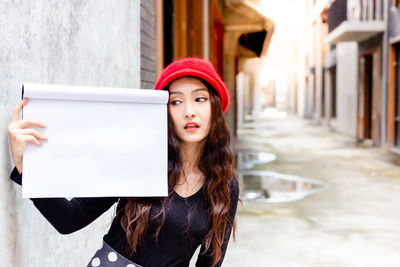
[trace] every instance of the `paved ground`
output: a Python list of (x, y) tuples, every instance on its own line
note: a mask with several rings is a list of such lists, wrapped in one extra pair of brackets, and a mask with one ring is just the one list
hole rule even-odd
[(239, 206), (237, 240), (230, 243), (224, 266), (291, 266), (295, 267), (310, 266), (314, 267), (400, 266), (400, 166), (393, 164), (393, 156), (377, 148), (357, 147), (351, 138), (332, 133), (320, 126), (312, 126), (309, 122), (291, 117), (270, 120), (253, 124), (257, 128), (244, 130), (244, 134), (235, 144), (235, 149), (253, 149), (272, 152), (278, 156), (276, 161), (266, 165), (257, 165), (252, 169), (267, 170), (319, 179), (328, 183), (329, 187), (326, 191), (311, 195), (302, 200), (286, 204), (267, 204), (245, 203)]

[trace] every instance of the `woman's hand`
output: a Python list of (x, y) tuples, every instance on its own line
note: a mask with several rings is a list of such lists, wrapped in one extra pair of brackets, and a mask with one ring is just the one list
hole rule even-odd
[(27, 142), (30, 142), (40, 146), (42, 145), (38, 140), (47, 140), (47, 138), (34, 129), (28, 128), (25, 127), (37, 126), (43, 128), (47, 127), (44, 124), (36, 121), (26, 120), (19, 120), (19, 113), (24, 105), (29, 102), (27, 98), (26, 98), (19, 102), (14, 109), (11, 120), (8, 127), (8, 132), (13, 160), (16, 167), (19, 173), (22, 173), (22, 166), (23, 154), (25, 150)]

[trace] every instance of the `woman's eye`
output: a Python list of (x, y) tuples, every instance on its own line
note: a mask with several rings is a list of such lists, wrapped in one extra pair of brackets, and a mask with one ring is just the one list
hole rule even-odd
[(176, 105), (182, 102), (179, 100), (173, 100), (169, 103), (172, 105)]
[(204, 97), (198, 97), (194, 100), (197, 102), (204, 102), (208, 100), (208, 98)]

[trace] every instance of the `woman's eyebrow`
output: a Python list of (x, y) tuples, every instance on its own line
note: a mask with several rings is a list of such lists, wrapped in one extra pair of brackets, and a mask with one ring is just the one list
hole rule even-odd
[(207, 89), (203, 87), (203, 88), (194, 89), (192, 92), (193, 93), (200, 91), (207, 91), (208, 93), (208, 90)]
[[(192, 90), (191, 94), (192, 93), (195, 93), (200, 91), (204, 91), (208, 92), (207, 88), (205, 88), (201, 87), (203, 88), (199, 88)], [(172, 94), (179, 94), (183, 95), (183, 92), (177, 90), (175, 91), (171, 91), (169, 92), (170, 96)]]
[(172, 94), (179, 94), (183, 95), (183, 93), (179, 91), (171, 91), (169, 92), (170, 96)]

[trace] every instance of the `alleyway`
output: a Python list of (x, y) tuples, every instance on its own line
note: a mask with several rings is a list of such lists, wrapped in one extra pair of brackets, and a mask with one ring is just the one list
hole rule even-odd
[(279, 204), (269, 204), (245, 202), (239, 206), (236, 242), (231, 242), (224, 262), (224, 266), (246, 266), (313, 267), (400, 266), (400, 167), (393, 164), (394, 158), (377, 148), (356, 147), (351, 139), (339, 134), (333, 133), (320, 126), (312, 126), (310, 122), (291, 117), (286, 117), (254, 123), (254, 128), (248, 127), (235, 145), (235, 150), (246, 150), (251, 149), (276, 153), (277, 160), (268, 164), (254, 166), (253, 170), (266, 170), (318, 179), (327, 183), (328, 187), (325, 191), (311, 195), (299, 201)]

